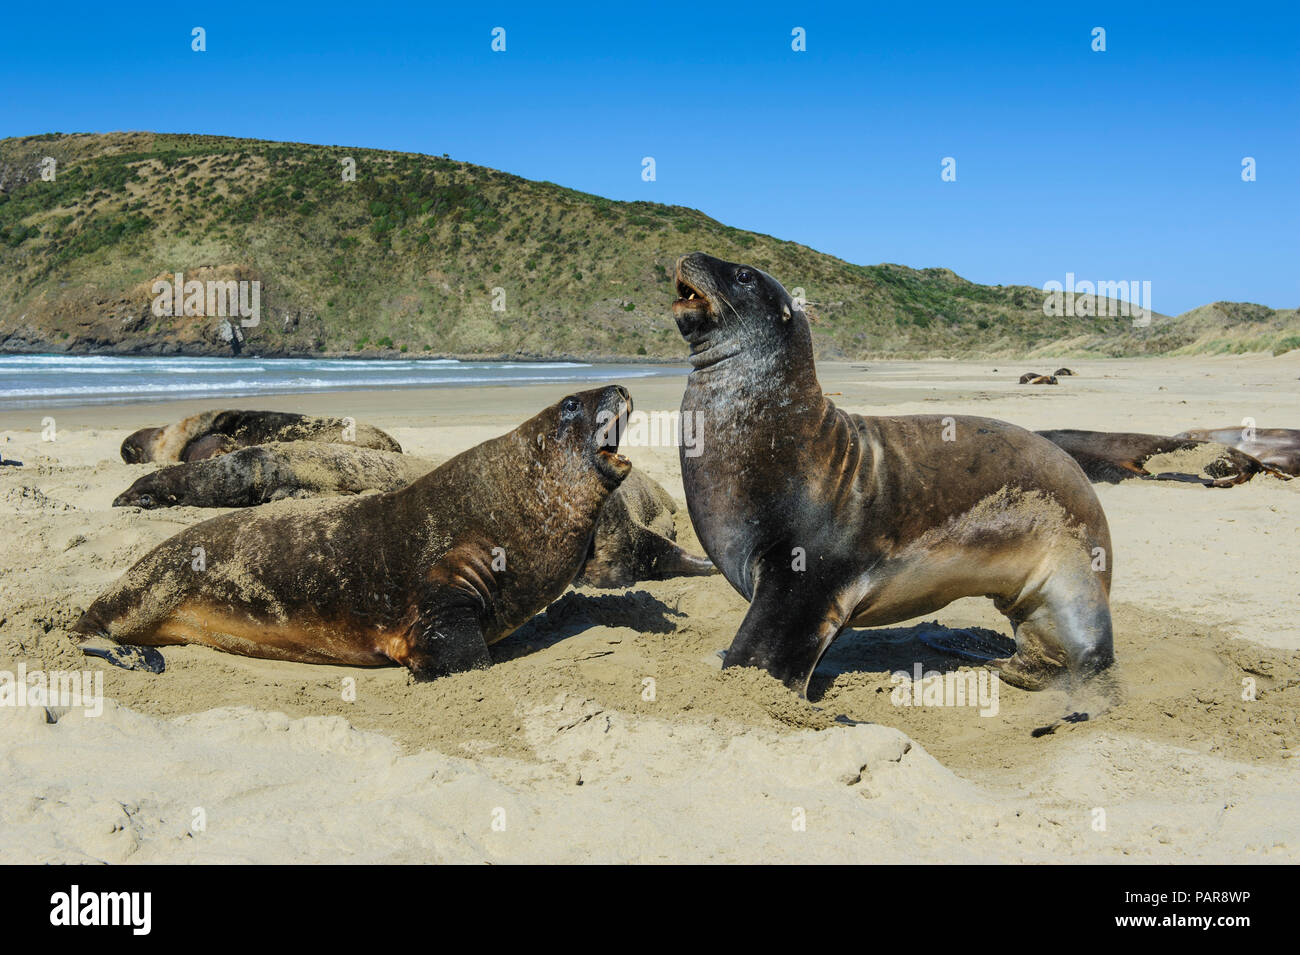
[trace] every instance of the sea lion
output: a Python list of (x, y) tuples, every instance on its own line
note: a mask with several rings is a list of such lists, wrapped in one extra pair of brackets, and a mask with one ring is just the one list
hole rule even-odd
[(1226, 445), (1251, 456), (1289, 476), (1300, 476), (1300, 429), (1262, 429), (1238, 427), (1213, 429), (1194, 429), (1180, 433), (1177, 437), (1198, 440), (1213, 441)]
[(229, 435), (223, 434), (209, 434), (190, 441), (181, 452), (181, 462), (200, 462), (231, 453), (243, 447), (239, 441)]
[(1064, 376), (1075, 376), (1075, 372), (1068, 368), (1063, 367), (1056, 370), (1053, 375), (1057, 377)]
[(1084, 679), (1111, 665), (1114, 654), (1108, 595), (1113, 561), (1108, 524), (1093, 489), (1074, 460), (1047, 440), (1006, 422), (970, 416), (867, 417), (842, 411), (824, 397), (816, 375), (810, 327), (802, 311), (778, 281), (755, 268), (696, 253), (678, 260), (673, 311), (679, 331), (690, 346), (690, 372), (680, 411), (699, 421), (701, 454), (680, 457), (689, 513), (706, 553), (750, 606), (725, 657), (725, 666), (759, 666), (804, 696), (817, 661), (844, 627), (885, 625), (930, 613), (963, 596), (988, 595), (1014, 626), (1017, 651), (993, 663), (1009, 683), (1036, 690), (1064, 675)]
[(243, 447), (271, 442), (312, 441), (352, 444), (358, 447), (400, 452), (400, 444), (375, 426), (340, 418), (313, 417), (292, 413), (264, 411), (222, 410), (203, 412), (166, 427), (141, 429), (128, 436), (121, 445), (121, 456), (126, 463), (191, 461), (201, 460)]
[[(1277, 474), (1277, 470), (1242, 452), (1228, 446), (1184, 438), (1136, 433), (1116, 433), (1068, 429), (1035, 432), (1065, 451), (1078, 462), (1090, 480), (1115, 484), (1133, 477), (1194, 482), (1211, 487), (1228, 487), (1249, 481), (1255, 474), (1264, 472)], [(1199, 465), (1197, 473), (1182, 471), (1165, 471), (1153, 474), (1144, 467), (1149, 460), (1159, 455), (1197, 450), (1203, 448), (1211, 453), (1207, 461), (1187, 463)], [(1210, 477), (1200, 477), (1200, 470)]]
[(383, 492), (399, 489), (433, 470), (438, 463), (402, 454), (347, 445), (312, 442), (280, 442), (243, 448), (212, 458), (168, 466), (141, 477), (113, 501), (113, 506), (134, 506), (148, 509), (175, 506), (212, 507), (250, 507), (285, 498), (336, 496), (374, 490)]
[(516, 629), (566, 590), (586, 558), (601, 508), (632, 467), (617, 451), (617, 423), (631, 410), (627, 389), (611, 386), (570, 395), (508, 433), (467, 450), (403, 489), (388, 493), (320, 501), (290, 501), (223, 515), (181, 531), (141, 559), (73, 625), (73, 633), (106, 638), (128, 647), (200, 644), (253, 657), (362, 666), (404, 665), (421, 681), (491, 663), (487, 646)]
[(638, 470), (633, 470), (606, 503), (598, 522), (589, 557), (575, 582), (576, 586), (615, 588), (629, 586), (640, 581), (715, 574), (717, 570), (708, 559), (691, 554), (676, 544), (675, 514), (677, 506), (664, 488)]
[[(286, 498), (322, 497), (399, 489), (435, 469), (440, 462), (389, 452), (330, 444), (295, 442), (251, 446), (214, 459), (168, 466), (138, 479), (113, 501), (113, 506), (134, 506), (148, 509), (177, 506), (212, 507), (250, 507)], [(589, 557), (574, 584), (606, 588), (626, 586), (642, 581), (716, 573), (709, 560), (690, 554), (675, 543), (675, 502), (661, 486), (635, 469), (611, 495), (600, 514)]]
[(1023, 374), (1019, 380), (1019, 384), (1050, 385), (1054, 385), (1059, 383), (1054, 376), (1040, 375), (1033, 372)]

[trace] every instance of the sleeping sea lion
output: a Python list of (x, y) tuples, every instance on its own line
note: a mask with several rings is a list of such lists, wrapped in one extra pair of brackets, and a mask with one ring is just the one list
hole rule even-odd
[(286, 498), (338, 496), (373, 490), (382, 492), (396, 490), (432, 471), (438, 463), (393, 452), (315, 442), (279, 442), (242, 448), (214, 458), (167, 466), (139, 478), (113, 501), (113, 506), (134, 506), (148, 509), (176, 506), (209, 507), (250, 507)]
[[(1263, 464), (1252, 456), (1225, 445), (1181, 438), (1139, 433), (1118, 433), (1068, 429), (1035, 432), (1069, 453), (1080, 465), (1090, 480), (1115, 484), (1133, 477), (1194, 482), (1221, 488), (1244, 483), (1259, 472), (1277, 473), (1275, 468)], [(1188, 460), (1186, 466), (1199, 468), (1195, 474), (1190, 471), (1160, 471), (1154, 474), (1144, 466), (1155, 456), (1202, 449), (1206, 452), (1200, 461)], [(1209, 477), (1200, 477), (1201, 470)]]
[(589, 557), (575, 582), (577, 586), (615, 588), (629, 586), (639, 581), (715, 574), (717, 570), (708, 559), (691, 554), (676, 544), (675, 514), (677, 506), (664, 488), (635, 468), (608, 500), (601, 514)]
[(237, 448), (272, 442), (309, 441), (351, 444), (358, 447), (400, 452), (401, 446), (388, 435), (374, 426), (343, 418), (315, 417), (292, 413), (264, 411), (224, 410), (203, 412), (166, 427), (141, 429), (128, 436), (121, 445), (121, 456), (126, 463), (194, 461), (226, 453)]
[(1239, 427), (1212, 429), (1194, 429), (1180, 433), (1177, 437), (1219, 442), (1249, 455), (1289, 476), (1300, 476), (1300, 429), (1263, 429)]

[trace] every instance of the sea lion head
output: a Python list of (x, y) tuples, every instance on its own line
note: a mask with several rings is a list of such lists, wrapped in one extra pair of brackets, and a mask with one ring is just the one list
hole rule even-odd
[(121, 456), (126, 463), (142, 463), (154, 460), (154, 456), (156, 445), (163, 432), (163, 428), (144, 428), (133, 433), (124, 440), (121, 446)]
[(164, 468), (150, 474), (144, 475), (114, 499), (112, 507), (126, 507), (131, 506), (149, 509), (174, 505), (178, 499), (175, 488), (170, 485), (175, 481), (174, 475), (167, 472), (174, 472), (175, 468)]
[(620, 438), (632, 408), (630, 393), (623, 386), (608, 386), (568, 395), (534, 418), (537, 446), (545, 456), (559, 454), (569, 463), (584, 471), (594, 470), (604, 485), (611, 490), (619, 485), (631, 470), (631, 462), (618, 452)]
[(756, 267), (724, 261), (696, 251), (678, 259), (676, 271), (676, 289), (678, 298), (673, 304), (674, 317), (680, 333), (691, 347), (690, 361), (696, 369), (707, 367), (732, 356), (747, 348), (780, 348), (796, 330), (806, 334), (807, 322), (804, 312), (777, 280)]

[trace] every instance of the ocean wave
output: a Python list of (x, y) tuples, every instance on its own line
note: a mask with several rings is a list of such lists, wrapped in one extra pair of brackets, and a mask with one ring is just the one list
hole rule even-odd
[(218, 358), (141, 358), (114, 356), (5, 356), (0, 359), (0, 408), (19, 408), (307, 393), (437, 387), (463, 387), (570, 382), (584, 384), (686, 373), (686, 369), (651, 365), (601, 365), (577, 362), (462, 362), (452, 359), (390, 361), (345, 359), (261, 360)]

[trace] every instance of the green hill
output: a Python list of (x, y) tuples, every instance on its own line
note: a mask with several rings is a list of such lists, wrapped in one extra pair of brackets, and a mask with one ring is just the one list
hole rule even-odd
[[(684, 351), (669, 314), (675, 256), (696, 249), (758, 265), (805, 293), (817, 322), (817, 344), (823, 358), (1126, 355), (1197, 351), (1273, 350), (1300, 346), (1296, 311), (1220, 303), (1138, 329), (1125, 317), (1045, 317), (1042, 291), (1028, 286), (982, 287), (943, 269), (853, 265), (798, 244), (728, 227), (693, 209), (645, 202), (617, 202), (442, 157), (204, 136), (116, 133), (33, 136), (0, 141), (0, 351), (230, 354), (233, 346), (218, 317), (157, 316), (151, 308), (153, 281), (181, 272), (186, 279), (261, 282), (261, 324), (244, 330), (244, 353), (267, 355), (426, 355), (680, 359)], [(343, 181), (343, 159), (355, 161), (355, 181)], [(56, 161), (52, 182), (40, 174), (47, 156)]]

